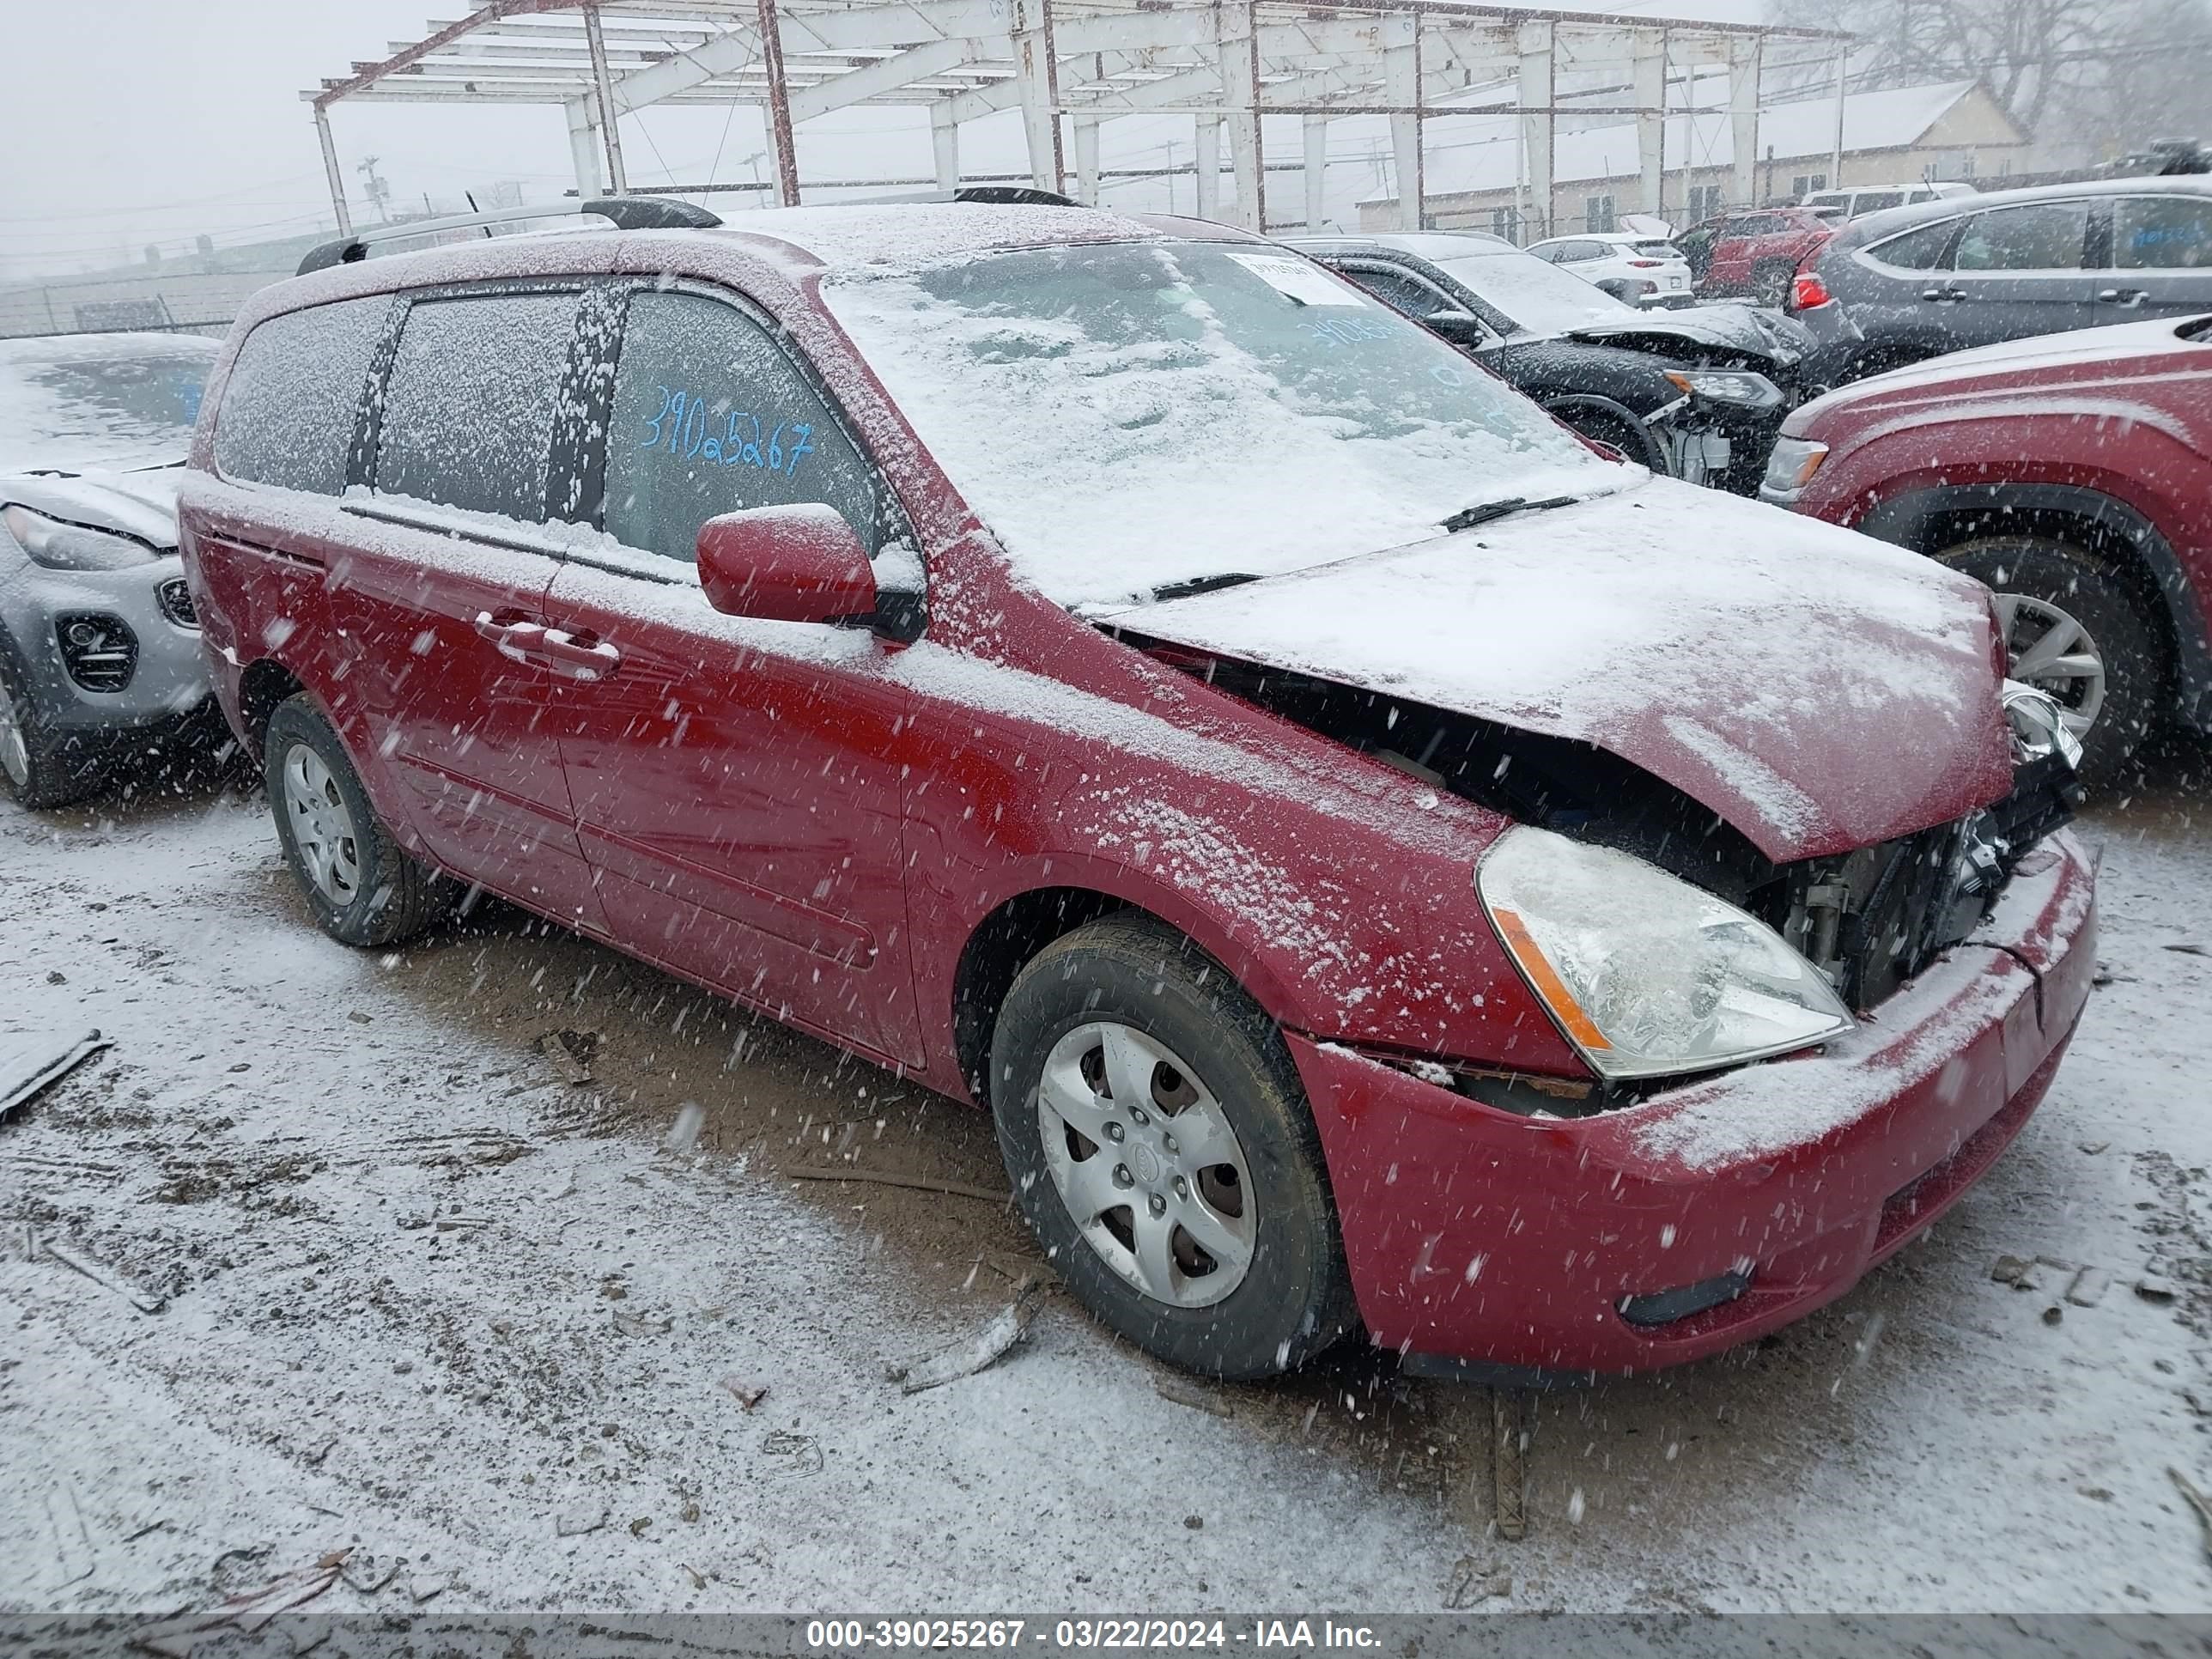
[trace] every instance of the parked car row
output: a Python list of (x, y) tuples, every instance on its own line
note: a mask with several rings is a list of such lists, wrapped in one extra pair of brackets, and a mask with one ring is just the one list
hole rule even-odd
[(1779, 355), (1764, 319), (1639, 314), (1543, 262), (1472, 239), (1346, 239), (1291, 249), (1217, 225), (1044, 205), (961, 203), (787, 210), (631, 230), (587, 211), (572, 229), (384, 256), (373, 234), (325, 250), (247, 305), (215, 367), (179, 500), (182, 564), (222, 716), (264, 769), (277, 840), (313, 921), (348, 945), (389, 948), (486, 891), (992, 1113), (1016, 1201), (1075, 1296), (1131, 1341), (1177, 1364), (1228, 1377), (1279, 1372), (1356, 1331), (1424, 1373), (1479, 1377), (1645, 1370), (1723, 1350), (1821, 1307), (1932, 1224), (2000, 1154), (2045, 1092), (2089, 993), (2097, 937), (2092, 866), (2070, 833), (2075, 743), (2055, 699), (2009, 677), (1989, 589), (1936, 560), (1627, 463), (1508, 384), (1554, 351), (1607, 349), (1725, 406), (1699, 376), (1778, 382), (1710, 354)]
[(1736, 305), (1656, 313), (1638, 308), (1498, 238), (1479, 234), (1426, 233), (1289, 239), (1288, 242), (1452, 344), (1584, 434), (1659, 472), (1746, 494), (1755, 492), (1783, 416), (1799, 398), (1800, 365), (1813, 343), (1802, 329), (1778, 313)]

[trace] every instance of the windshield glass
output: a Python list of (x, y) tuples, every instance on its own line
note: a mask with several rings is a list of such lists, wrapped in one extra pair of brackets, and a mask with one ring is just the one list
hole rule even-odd
[(1442, 342), (1305, 259), (1256, 245), (1115, 244), (1003, 253), (914, 273), (849, 272), (824, 282), (823, 295), (932, 451), (1031, 582), (1061, 604), (1124, 600), (1168, 585), (1232, 571), (1269, 574), (1436, 537), (1443, 518), (1478, 501), (1600, 492), (1635, 475), (1595, 455), (1540, 410)]
[(218, 343), (197, 337), (153, 337), (88, 335), (0, 342), (0, 472), (133, 464), (150, 465), (179, 462), (187, 453), (208, 372), (219, 349)]
[(1537, 334), (1557, 333), (1590, 324), (1614, 322), (1636, 313), (1630, 307), (1580, 276), (1514, 249), (1454, 257), (1434, 261), (1479, 296), (1527, 331)]

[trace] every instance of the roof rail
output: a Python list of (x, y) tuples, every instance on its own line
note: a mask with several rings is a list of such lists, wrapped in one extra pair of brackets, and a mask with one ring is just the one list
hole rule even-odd
[(1078, 208), (1083, 204), (1062, 193), (1027, 185), (1004, 184), (977, 184), (961, 186), (954, 190), (901, 194), (848, 199), (845, 205), (874, 205), (962, 203), (982, 204), (1033, 205)]
[(614, 229), (713, 228), (723, 223), (720, 216), (702, 207), (669, 198), (617, 196), (504, 208), (463, 215), (402, 222), (374, 227), (314, 246), (299, 261), (296, 276), (386, 253), (412, 250), (408, 245), (430, 246), (461, 239), (455, 233), (479, 230), (485, 238), (548, 228), (592, 228), (593, 220)]

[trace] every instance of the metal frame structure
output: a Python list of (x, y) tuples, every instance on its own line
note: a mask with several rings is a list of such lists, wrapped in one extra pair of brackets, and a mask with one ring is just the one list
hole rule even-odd
[[(1753, 200), (1761, 81), (1771, 43), (1794, 42), (1803, 63), (1834, 55), (1839, 173), (1845, 36), (1825, 31), (1419, 0), (491, 0), (301, 97), (312, 104), (341, 234), (352, 228), (328, 117), (339, 101), (556, 104), (565, 111), (579, 194), (628, 191), (618, 117), (657, 106), (758, 104), (764, 108), (781, 204), (802, 198), (793, 130), (806, 120), (851, 105), (921, 106), (930, 112), (935, 185), (958, 185), (962, 125), (1005, 110), (1021, 112), (1033, 185), (1097, 202), (1101, 127), (1121, 115), (1181, 113), (1194, 119), (1198, 216), (1219, 217), (1220, 153), (1224, 128), (1236, 197), (1228, 217), (1253, 229), (1269, 226), (1264, 193), (1270, 172), (1304, 173), (1305, 223), (1320, 222), (1328, 122), (1352, 115), (1387, 117), (1402, 228), (1423, 228), (1422, 133), (1427, 122), (1475, 115), (1517, 117), (1529, 222), (1542, 227), (1555, 219), (1553, 155), (1560, 122), (1635, 117), (1645, 210), (1662, 210), (1667, 116), (1688, 107), (1675, 89), (1724, 75), (1735, 143), (1735, 199)], [(1262, 117), (1303, 120), (1303, 161), (1286, 169), (1264, 157)]]

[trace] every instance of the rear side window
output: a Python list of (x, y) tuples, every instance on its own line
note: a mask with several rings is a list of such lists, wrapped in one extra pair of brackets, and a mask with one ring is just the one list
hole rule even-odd
[(1905, 198), (1901, 191), (1862, 192), (1856, 197), (1853, 204), (1854, 214), (1865, 214), (1886, 210), (1903, 205)]
[(709, 518), (740, 509), (804, 503), (828, 504), (848, 520), (872, 555), (884, 541), (873, 468), (852, 444), (821, 397), (763, 325), (727, 303), (689, 293), (644, 292), (631, 297), (615, 380), (605, 476), (605, 530), (626, 545), (691, 564), (699, 528)]
[(386, 389), (379, 440), (374, 485), (379, 491), (537, 523), (544, 521), (552, 422), (580, 295), (571, 294), (488, 295), (416, 301), (408, 312)]
[(2163, 270), (2212, 268), (2212, 202), (2191, 197), (2123, 198), (2113, 204), (2112, 252), (2114, 265), (2123, 269)]
[(1964, 227), (1953, 256), (1952, 267), (1958, 271), (2022, 271), (2081, 270), (2088, 219), (2087, 204), (2077, 201), (2035, 204), (2002, 209), (1974, 216)]
[(216, 467), (224, 476), (326, 495), (340, 495), (345, 487), (347, 459), (370, 360), (392, 303), (386, 295), (332, 303), (271, 318), (252, 331), (234, 361), (219, 415), (215, 445)]
[(1956, 220), (1947, 220), (1881, 240), (1868, 250), (1869, 257), (1889, 267), (1908, 270), (1936, 270), (1957, 227)]
[[(1406, 317), (1418, 321), (1453, 307), (1451, 301), (1431, 285), (1408, 273), (1382, 267), (1362, 265), (1347, 267), (1342, 273), (1363, 289)], [(1566, 256), (1563, 251), (1553, 251), (1553, 258), (1562, 261)]]

